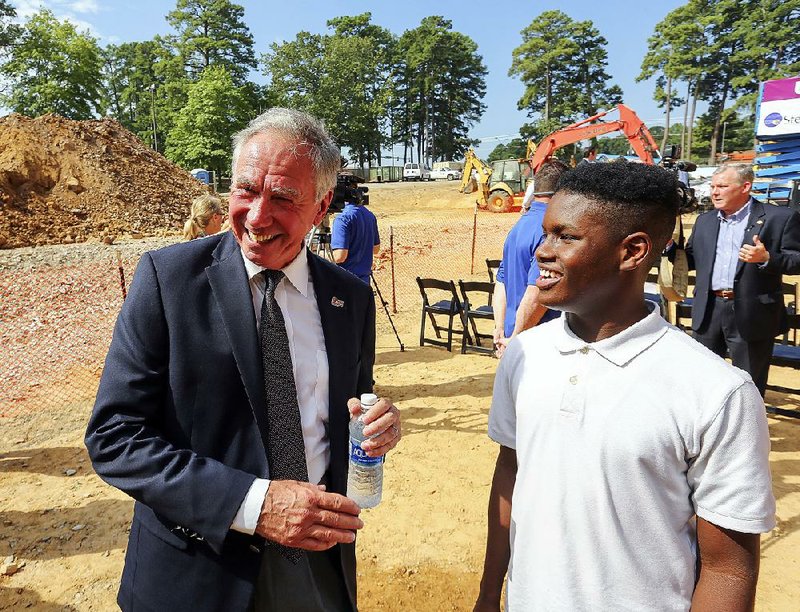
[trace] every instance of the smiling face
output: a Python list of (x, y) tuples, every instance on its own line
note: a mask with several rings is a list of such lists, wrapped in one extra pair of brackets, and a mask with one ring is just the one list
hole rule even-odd
[(726, 215), (732, 214), (738, 211), (748, 202), (750, 196), (751, 182), (746, 182), (742, 183), (734, 169), (728, 169), (713, 175), (711, 181), (711, 197), (714, 207)]
[(280, 269), (289, 264), (302, 249), (304, 238), (308, 231), (322, 220), (333, 195), (331, 190), (317, 201), (315, 179), (307, 145), (300, 145), (278, 132), (257, 133), (243, 145), (233, 171), (233, 178), (229, 203), (231, 228), (246, 257), (257, 265), (271, 269)]
[(613, 306), (621, 282), (620, 263), (623, 247), (621, 241), (613, 236), (606, 223), (600, 218), (590, 200), (583, 195), (560, 191), (553, 196), (543, 219), (544, 239), (535, 254), (542, 275), (535, 281), (539, 291), (539, 303), (550, 308), (581, 314), (592, 312), (600, 313), (608, 306)]

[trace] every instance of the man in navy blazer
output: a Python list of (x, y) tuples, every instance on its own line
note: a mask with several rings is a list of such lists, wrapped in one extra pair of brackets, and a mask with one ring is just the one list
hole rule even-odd
[(754, 174), (750, 164), (737, 163), (720, 166), (713, 175), (711, 196), (715, 210), (701, 214), (696, 221), (686, 248), (690, 269), (696, 269), (697, 273), (692, 309), (693, 337), (723, 358), (728, 351), (734, 365), (749, 372), (763, 397), (765, 392), (775, 336), (787, 330), (787, 317), (782, 289), (782, 274), (800, 274), (800, 215), (791, 209), (763, 203), (749, 196)]
[[(231, 231), (144, 254), (118, 319), (85, 440), (94, 468), (101, 477), (136, 500), (118, 601), (122, 610), (338, 610), (356, 610), (355, 533), (362, 525), (357, 504), (346, 497), (349, 418), (361, 410), (356, 395), (372, 391), (375, 336), (373, 294), (367, 285), (335, 265), (308, 252), (303, 236), (327, 214), (341, 161), (339, 150), (318, 121), (303, 112), (271, 108), (234, 137), (233, 182), (229, 203)], [(267, 284), (261, 270), (281, 270), (272, 292), (285, 320), (309, 482), (270, 478), (264, 364), (258, 331)], [(399, 414), (384, 398), (365, 416), (365, 434), (375, 436), (362, 447), (371, 456), (385, 455), (400, 439)], [(281, 551), (301, 549), (297, 559)]]

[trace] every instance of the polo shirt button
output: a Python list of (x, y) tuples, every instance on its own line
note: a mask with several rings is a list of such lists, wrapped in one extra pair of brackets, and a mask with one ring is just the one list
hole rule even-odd
[(585, 346), (580, 349), (579, 350), (580, 353), (584, 354), (588, 354), (589, 350), (590, 350), (589, 347)]
[(570, 377), (569, 382), (574, 385), (576, 385), (578, 381), (578, 376), (576, 375), (574, 375)]

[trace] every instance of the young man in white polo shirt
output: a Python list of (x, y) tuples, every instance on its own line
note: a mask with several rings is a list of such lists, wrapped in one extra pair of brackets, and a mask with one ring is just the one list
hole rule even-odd
[(758, 573), (760, 533), (773, 529), (775, 508), (768, 463), (769, 441), (763, 402), (750, 378), (665, 321), (643, 295), (645, 278), (670, 237), (679, 205), (676, 180), (670, 172), (653, 166), (618, 162), (607, 164), (583, 164), (563, 176), (543, 221), (545, 239), (535, 254), (542, 274), (537, 282), (541, 304), (566, 312), (566, 316), (526, 331), (509, 347), (497, 370), (488, 435), (501, 445), (490, 495), (487, 551), (477, 610), (498, 610), (504, 576), (508, 573), (507, 608), (513, 612), (545, 610), (752, 610)]

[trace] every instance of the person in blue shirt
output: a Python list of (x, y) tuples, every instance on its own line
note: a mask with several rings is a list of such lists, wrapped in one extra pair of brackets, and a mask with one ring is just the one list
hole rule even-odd
[(352, 191), (348, 193), (343, 211), (335, 217), (332, 226), (331, 247), (334, 262), (359, 278), (369, 285), (373, 261), (373, 256), (379, 252), (380, 242), (376, 217), (363, 203), (363, 199)]
[(540, 273), (533, 254), (542, 236), (542, 221), (551, 196), (562, 174), (569, 168), (560, 160), (551, 160), (543, 164), (534, 177), (534, 198), (527, 210), (523, 209), (521, 217), (508, 233), (504, 244), (502, 261), (497, 273), (492, 303), (495, 323), (493, 334), (494, 344), (498, 358), (502, 355), (509, 340), (520, 332), (546, 320), (559, 316), (558, 312), (549, 310), (537, 304), (538, 290), (534, 284)]

